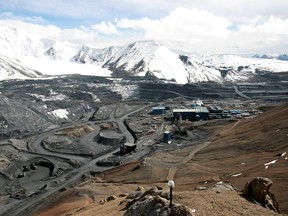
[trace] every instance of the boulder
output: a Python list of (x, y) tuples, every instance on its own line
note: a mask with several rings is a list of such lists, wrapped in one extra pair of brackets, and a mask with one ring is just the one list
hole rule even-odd
[(198, 186), (194, 189), (196, 190), (200, 190), (199, 191), (203, 190), (207, 190), (207, 187), (202, 186)]
[(103, 205), (103, 203), (104, 205), (106, 201), (107, 200), (103, 199), (99, 201), (99, 204)]
[(183, 205), (177, 204), (173, 204), (173, 205), (170, 209), (169, 207), (170, 201), (157, 195), (155, 196), (147, 195), (141, 199), (128, 208), (124, 215), (125, 216), (180, 216), (178, 215), (185, 216), (193, 216), (192, 210), (187, 207)]
[(123, 193), (118, 196), (119, 197), (126, 197), (130, 194), (124, 193)]
[(218, 193), (224, 192), (227, 191), (235, 191), (234, 187), (228, 182), (224, 182), (220, 181), (221, 182), (218, 182), (214, 185), (212, 186), (211, 190), (216, 191)]
[(169, 216), (178, 216), (180, 215), (183, 216), (181, 215), (186, 216), (193, 216), (193, 210), (192, 210), (186, 206), (179, 204), (174, 204), (173, 206), (172, 204), (171, 210)]
[(249, 198), (256, 203), (260, 203), (263, 207), (271, 209), (276, 212), (280, 213), (279, 205), (276, 200), (274, 194), (269, 191), (273, 183), (269, 178), (261, 177), (257, 177), (246, 183), (245, 187), (243, 190), (243, 194)]
[(127, 204), (125, 208), (123, 209), (127, 209), (136, 202), (140, 200), (144, 197), (148, 195), (154, 196), (159, 195), (161, 197), (168, 199), (169, 197), (169, 193), (165, 191), (161, 190), (158, 189), (158, 187), (154, 187), (146, 191), (136, 191), (130, 194), (126, 197), (126, 199), (130, 199), (132, 201), (127, 202)]
[(142, 191), (135, 191), (131, 193), (125, 198), (128, 199), (134, 199), (141, 196), (144, 192)]
[(171, 208), (169, 208), (170, 203), (169, 198), (169, 192), (164, 190), (160, 187), (154, 187), (150, 189), (145, 191), (141, 190), (137, 189), (133, 194), (132, 192), (133, 196), (129, 195), (127, 196), (133, 197), (135, 194), (135, 192), (140, 192), (141, 191), (141, 195), (129, 200), (127, 199), (120, 205), (125, 204), (125, 206), (122, 210), (127, 210), (124, 216), (158, 216), (179, 216), (177, 215), (186, 216), (192, 216), (192, 210), (187, 207), (183, 205), (177, 204), (173, 204)]
[(142, 191), (143, 192), (145, 190), (144, 187), (140, 186), (138, 186), (135, 191)]
[(107, 202), (117, 199), (117, 196), (113, 195), (110, 196), (106, 198)]

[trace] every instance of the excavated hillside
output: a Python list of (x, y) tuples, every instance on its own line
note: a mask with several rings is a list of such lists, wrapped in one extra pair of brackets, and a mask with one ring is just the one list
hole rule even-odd
[[(99, 174), (72, 188), (48, 198), (37, 210), (36, 215), (124, 215), (123, 204), (119, 204), (126, 198), (118, 197), (122, 194), (130, 193), (139, 186), (147, 188), (154, 186), (160, 186), (167, 190), (167, 180), (172, 179), (176, 182), (175, 193), (175, 202), (183, 204), (194, 210), (196, 215), (277, 215), (277, 213), (250, 202), (241, 196), (241, 191), (249, 180), (261, 176), (269, 178), (274, 182), (270, 190), (275, 195), (283, 215), (288, 214), (288, 174), (287, 170), (288, 156), (288, 145), (287, 141), (288, 135), (288, 103), (270, 110), (253, 119), (242, 119), (238, 121), (234, 121), (229, 124), (225, 123), (221, 120), (211, 122), (201, 127), (201, 130), (210, 131), (212, 135), (193, 145), (156, 152), (143, 160), (121, 165), (109, 171)], [(210, 189), (216, 183), (230, 181), (236, 189), (235, 191), (214, 191)], [(116, 195), (112, 201), (103, 204), (102, 200), (111, 195)]]

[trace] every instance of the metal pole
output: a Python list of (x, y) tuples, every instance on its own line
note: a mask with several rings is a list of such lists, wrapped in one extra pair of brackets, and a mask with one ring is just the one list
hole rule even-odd
[(173, 207), (172, 206), (172, 187), (170, 187), (170, 203), (169, 208)]
[(173, 180), (169, 180), (168, 183), (168, 185), (170, 189), (170, 203), (169, 208), (173, 207), (172, 206), (172, 191), (175, 186), (175, 184)]

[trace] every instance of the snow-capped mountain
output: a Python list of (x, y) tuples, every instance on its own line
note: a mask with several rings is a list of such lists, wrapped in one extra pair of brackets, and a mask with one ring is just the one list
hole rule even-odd
[[(58, 41), (33, 32), (27, 32), (24, 27), (20, 29), (0, 23), (0, 49), (2, 54), (1, 63), (1, 72), (0, 79), (35, 77), (41, 75), (32, 71), (35, 70), (40, 71), (43, 75), (81, 74), (85, 75), (108, 76), (120, 77), (131, 76), (151, 76), (172, 81), (179, 83), (211, 81), (222, 83), (225, 82), (245, 81), (260, 73), (279, 72), (288, 71), (288, 62), (271, 59), (265, 59), (259, 56), (254, 56), (254, 58), (245, 58), (234, 55), (204, 55), (182, 54), (172, 50), (159, 43), (152, 41), (138, 41), (122, 46), (114, 46), (101, 49), (87, 46), (81, 46), (62, 41)], [(21, 76), (16, 76), (22, 70)], [(286, 58), (283, 54), (281, 58)], [(33, 70), (26, 69), (31, 67)]]
[(288, 61), (288, 55), (286, 54), (279, 54), (281, 55), (277, 54), (257, 54), (253, 56), (252, 57), (252, 58), (256, 58), (267, 59), (272, 59), (284, 61)]
[[(5, 65), (5, 73), (4, 70), (4, 63), (2, 63), (2, 68), (0, 76), (0, 80), (6, 79), (25, 78), (29, 78), (36, 77), (33, 75), (16, 76), (19, 72), (19, 68), (30, 68), (41, 72), (42, 74), (47, 75), (78, 74), (104, 76), (110, 76), (111, 72), (98, 66), (92, 65), (81, 65), (71, 62), (70, 60), (82, 46), (69, 43), (65, 41), (59, 41), (49, 38), (44, 35), (38, 34), (34, 32), (29, 32), (23, 28), (16, 28), (12, 26), (8, 26), (0, 22), (0, 50), (2, 54), (2, 60), (7, 58), (11, 67), (8, 69)], [(26, 74), (27, 69), (23, 69), (23, 74)], [(13, 62), (15, 62), (15, 67)]]
[(102, 49), (94, 49), (84, 45), (77, 53), (76, 55), (72, 57), (71, 61), (79, 62), (83, 64), (88, 63), (92, 64), (90, 63), (96, 64), (101, 66), (111, 58), (115, 53), (119, 51), (120, 48), (118, 47), (110, 47)]
[(81, 63), (94, 63), (110, 70), (114, 73), (115, 76), (154, 76), (163, 79), (171, 80), (172, 79), (179, 83), (186, 83), (189, 76), (189, 74), (184, 65), (179, 58), (179, 55), (173, 52), (164, 46), (152, 41), (139, 41), (120, 47), (109, 47), (101, 50), (84, 47), (71, 59)]
[(262, 73), (288, 71), (288, 66), (287, 62), (272, 60), (267, 60), (251, 58), (246, 58), (235, 55), (182, 55), (172, 51), (164, 46), (153, 41), (139, 41), (120, 47), (110, 47), (103, 49), (95, 49), (85, 46), (70, 60), (85, 64), (96, 64), (112, 71), (114, 76), (153, 76), (170, 80), (174, 80), (178, 83), (194, 82), (213, 81), (222, 83), (226, 81), (231, 82), (247, 80), (258, 73)]
[(1, 52), (7, 56), (12, 57), (21, 58), (21, 56), (29, 56), (39, 58), (46, 56), (47, 57), (56, 60), (66, 60), (71, 58), (80, 47), (67, 42), (60, 42), (46, 37), (42, 35), (36, 34), (31, 33), (33, 32), (28, 32), (22, 29), (11, 27), (0, 23), (0, 48)]
[(229, 72), (236, 72), (240, 73), (237, 75), (243, 75), (259, 73), (264, 72), (273, 72), (275, 73), (288, 71), (288, 65), (286, 61), (282, 61), (271, 59), (246, 58), (235, 55), (212, 55), (208, 56), (202, 56), (201, 60), (204, 66), (209, 67), (215, 68), (216, 69), (223, 73), (223, 72), (227, 71), (229, 75)]
[(23, 66), (19, 61), (9, 58), (0, 54), (0, 80), (13, 79), (20, 79), (35, 78), (43, 76), (44, 75), (39, 72), (28, 68)]
[[(153, 41), (139, 41), (120, 47), (110, 47), (103, 49), (95, 49), (85, 46), (70, 60), (85, 64), (96, 64), (113, 71), (114, 76), (154, 76), (161, 79), (174, 80), (178, 83), (180, 83), (210, 81), (222, 82), (225, 80), (218, 68), (210, 67), (201, 62), (202, 59), (192, 56), (181, 55), (172, 51), (166, 47)], [(239, 80), (238, 78), (233, 80)]]

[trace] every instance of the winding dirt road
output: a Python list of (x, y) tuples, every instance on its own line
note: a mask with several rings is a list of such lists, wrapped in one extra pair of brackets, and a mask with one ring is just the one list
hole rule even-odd
[[(10, 215), (17, 216), (28, 215), (35, 210), (35, 206), (36, 206), (43, 202), (44, 199), (63, 188), (70, 186), (79, 181), (85, 173), (89, 173), (90, 171), (97, 172), (102, 172), (110, 169), (114, 167), (100, 167), (95, 165), (98, 160), (102, 160), (106, 158), (111, 156), (118, 151), (118, 147), (117, 149), (113, 149), (109, 152), (104, 153), (91, 160), (80, 167), (75, 169), (71, 172), (66, 173), (58, 177), (51, 180), (52, 181), (56, 181), (60, 182), (55, 186), (49, 187), (49, 183), (47, 189), (36, 195), (28, 197), (22, 200), (11, 208), (6, 211), (3, 215)], [(61, 153), (50, 152), (46, 150), (42, 147), (41, 143), (46, 137), (55, 132), (56, 129), (44, 133), (35, 137), (35, 138), (30, 141), (29, 146), (31, 152), (36, 151), (33, 153), (43, 156), (53, 156), (62, 158), (67, 159), (80, 161), (85, 162), (86, 159), (83, 157)], [(127, 142), (134, 142), (134, 138), (123, 123), (125, 119), (129, 118), (129, 116), (141, 110), (150, 106), (151, 105), (147, 105), (135, 110), (130, 112), (123, 116), (119, 118), (115, 118), (115, 110), (112, 111), (110, 115), (110, 121), (116, 122), (120, 130), (126, 137)], [(57, 128), (58, 130), (62, 128)]]

